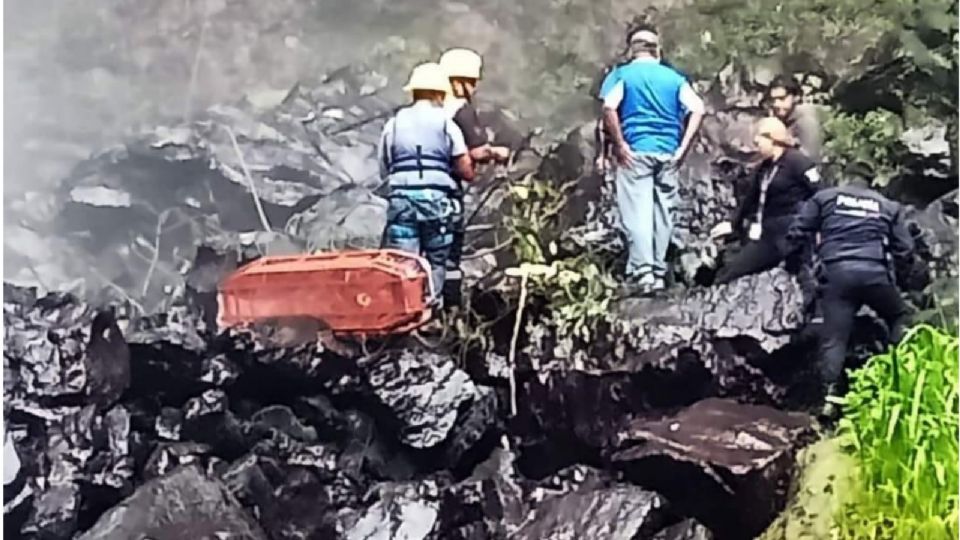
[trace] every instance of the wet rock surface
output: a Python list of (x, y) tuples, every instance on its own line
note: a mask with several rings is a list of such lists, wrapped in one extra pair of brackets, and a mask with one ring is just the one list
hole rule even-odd
[(107, 512), (90, 530), (77, 537), (81, 540), (108, 539), (124, 539), (146, 537), (162, 539), (167, 538), (202, 538), (222, 536), (246, 540), (267, 540), (262, 530), (244, 514), (238, 503), (218, 481), (208, 478), (196, 467), (188, 466), (174, 470), (171, 474), (144, 484), (120, 506)]
[[(722, 254), (706, 233), (729, 212), (743, 184), (750, 124), (758, 110), (727, 104), (710, 118), (681, 178), (673, 293), (657, 298), (628, 298), (616, 304), (614, 322), (592, 329), (590, 339), (560, 333), (532, 309), (518, 347), (517, 415), (511, 415), (506, 356), (510, 337), (499, 328), (513, 321), (500, 290), (473, 291), (491, 304), (483, 351), (449, 349), (408, 339), (374, 343), (335, 343), (312, 321), (275, 321), (249, 329), (220, 331), (215, 325), (216, 285), (231, 269), (262, 255), (378, 245), (386, 208), (373, 157), (380, 127), (396, 103), (383, 96), (383, 79), (352, 68), (331, 73), (318, 87), (296, 86), (280, 94), (212, 108), (184, 123), (151, 128), (78, 164), (53, 197), (14, 225), (6, 249), (20, 268), (31, 267), (53, 287), (76, 292), (47, 294), (4, 284), (4, 414), (31, 494), (16, 532), (26, 539), (121, 538), (381, 539), (463, 540), (565, 538), (694, 540), (747, 538), (764, 527), (782, 505), (793, 454), (811, 432), (807, 417), (772, 409), (803, 405), (813, 347), (800, 336), (802, 300), (796, 279), (779, 268), (720, 287), (706, 287)], [(617, 257), (622, 249), (610, 182), (592, 172), (591, 126), (582, 126), (549, 149), (520, 132), (506, 115), (483, 111), (494, 120), (494, 139), (518, 151), (510, 168), (484, 171), (465, 196), (471, 220), (465, 271), (470, 285), (510, 258), (484, 249), (504, 244), (505, 185), (527, 173), (577, 183), (556, 238), (562, 250), (587, 249)], [(922, 253), (915, 283), (955, 274), (957, 204), (955, 191), (910, 214)]]
[(661, 493), (677, 505), (682, 513), (696, 517), (723, 538), (755, 538), (784, 506), (796, 446), (813, 436), (811, 419), (803, 414), (782, 412), (768, 407), (739, 404), (731, 400), (709, 399), (697, 403), (672, 416), (659, 420), (632, 422), (618, 437), (617, 449), (611, 457), (612, 462), (635, 482)]
[[(663, 350), (596, 357), (593, 370), (551, 371), (541, 384), (538, 373), (524, 375), (519, 416), (508, 417), (504, 380), (488, 376), (481, 385), (460, 368), (453, 356), (406, 343), (371, 354), (328, 350), (316, 342), (277, 345), (274, 334), (251, 330), (214, 333), (194, 308), (176, 306), (148, 318), (123, 319), (130, 365), (129, 386), (112, 404), (87, 389), (104, 387), (95, 376), (65, 387), (62, 375), (31, 379), (29, 357), (36, 350), (11, 340), (6, 358), (7, 423), (33, 495), (20, 533), (26, 538), (126, 538), (130, 535), (204, 534), (217, 529), (245, 538), (390, 538), (457, 539), (560, 538), (570, 530), (584, 538), (652, 538), (661, 531), (670, 538), (701, 534), (697, 527), (677, 528), (681, 517), (695, 517), (715, 531), (714, 522), (688, 501), (638, 483), (627, 472), (644, 467), (624, 464), (615, 435), (653, 412), (692, 403), (724, 387), (708, 361), (682, 349), (692, 342), (683, 332)], [(36, 325), (35, 335), (87, 336), (79, 328), (95, 327), (96, 315), (80, 300), (44, 297), (10, 286), (5, 316), (12, 327)], [(76, 336), (70, 366), (82, 367), (86, 340)], [(656, 385), (678, 388), (691, 381), (700, 381), (678, 398)], [(764, 355), (763, 335), (753, 334), (753, 353)], [(773, 337), (778, 317), (764, 323)], [(14, 341), (31, 333), (6, 334)], [(706, 432), (713, 427), (692, 423)], [(740, 320), (732, 314), (719, 320)]]

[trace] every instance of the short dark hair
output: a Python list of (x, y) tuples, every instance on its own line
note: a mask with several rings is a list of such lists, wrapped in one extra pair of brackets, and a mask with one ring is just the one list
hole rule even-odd
[(873, 181), (876, 176), (876, 172), (872, 164), (862, 160), (857, 160), (846, 163), (841, 171), (845, 180), (849, 180), (860, 179), (869, 181)]
[(788, 94), (798, 97), (802, 97), (802, 89), (798, 81), (793, 76), (782, 74), (775, 77), (768, 87), (768, 92), (775, 88), (784, 88)]

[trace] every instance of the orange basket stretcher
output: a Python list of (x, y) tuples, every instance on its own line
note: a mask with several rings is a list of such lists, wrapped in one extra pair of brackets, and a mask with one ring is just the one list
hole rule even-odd
[(260, 258), (238, 269), (221, 283), (218, 293), (218, 325), (223, 328), (275, 318), (306, 317), (320, 320), (336, 334), (380, 335), (410, 331), (426, 322), (431, 316), (428, 300), (436, 294), (429, 263), (421, 257), (404, 251), (385, 250), (365, 250), (293, 256), (273, 256)]

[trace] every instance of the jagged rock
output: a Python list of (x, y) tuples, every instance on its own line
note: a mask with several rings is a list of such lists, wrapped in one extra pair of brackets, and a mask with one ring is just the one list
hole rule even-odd
[(516, 456), (512, 452), (496, 447), (486, 461), (478, 464), (470, 476), (445, 490), (442, 496), (438, 523), (432, 534), (438, 540), (449, 538), (503, 538), (518, 528), (525, 517), (529, 506), (525, 497), (523, 482), (515, 467)]
[(310, 253), (318, 250), (327, 251), (348, 248), (375, 248), (379, 247), (386, 222), (387, 201), (375, 195), (367, 189), (355, 186), (344, 186), (326, 195), (313, 197), (304, 203), (314, 202), (306, 209), (294, 215), (288, 220), (285, 230), (293, 236), (306, 239), (306, 248)]
[(270, 511), (264, 513), (261, 518), (271, 537), (280, 539), (319, 538), (332, 538), (335, 533), (335, 524), (333, 516), (326, 511), (330, 504), (329, 491), (324, 483), (308, 471), (295, 469), (287, 473), (283, 483), (275, 489), (273, 505)]
[(658, 532), (651, 540), (713, 540), (713, 534), (702, 525), (695, 520), (691, 519), (687, 519)]
[(489, 446), (481, 443), (485, 440), (491, 443), (495, 438), (499, 422), (498, 413), (499, 401), (496, 391), (492, 388), (480, 385), (476, 385), (477, 394), (467, 410), (460, 415), (452, 433), (448, 440), (445, 453), (447, 463), (452, 467), (459, 467), (475, 464), (470, 458), (479, 454), (485, 456), (489, 450)]
[(251, 418), (251, 422), (279, 431), (299, 441), (306, 443), (315, 443), (318, 438), (315, 428), (305, 426), (299, 421), (290, 408), (283, 406), (270, 406), (259, 411)]
[(17, 400), (25, 400), (32, 403), (78, 403), (88, 399), (104, 410), (125, 392), (130, 383), (130, 357), (127, 345), (111, 313), (104, 311), (99, 312), (68, 294), (49, 294), (37, 300), (34, 293), (25, 291), (14, 292), (15, 288), (7, 286), (5, 290), (11, 300), (25, 301), (25, 304), (4, 302), (4, 324), (7, 330), (4, 335), (5, 366), (11, 370), (9, 383)]
[(273, 487), (259, 463), (262, 458), (253, 454), (249, 454), (232, 463), (221, 475), (221, 480), (237, 500), (259, 521), (266, 510), (272, 508), (273, 500)]
[(359, 411), (349, 410), (344, 414), (348, 435), (342, 443), (343, 451), (339, 459), (338, 468), (350, 477), (357, 479), (363, 478), (363, 471), (371, 471), (375, 477), (388, 479), (394, 481), (411, 480), (414, 476), (417, 467), (410, 456), (403, 452), (396, 452), (396, 442), (389, 440), (382, 428), (378, 426), (372, 417)]
[(336, 409), (327, 397), (320, 395), (313, 395), (298, 398), (293, 405), (293, 409), (299, 418), (303, 418), (309, 425), (315, 429), (320, 440), (330, 440), (339, 439), (346, 434), (347, 423), (343, 413)]
[(658, 495), (634, 486), (619, 485), (604, 489), (577, 491), (557, 497), (547, 499), (536, 507), (526, 523), (515, 533), (509, 536), (511, 540), (543, 540), (573, 538), (609, 539), (644, 538), (652, 536), (661, 527), (665, 512), (666, 502)]
[(596, 337), (587, 342), (560, 335), (542, 325), (533, 325), (518, 377), (518, 419), (514, 425), (522, 437), (524, 473), (540, 477), (577, 461), (587, 461), (605, 446), (626, 419), (660, 409), (682, 407), (709, 396), (742, 397), (758, 403), (779, 404), (787, 398), (785, 383), (801, 378), (812, 362), (791, 341), (801, 327), (802, 297), (797, 280), (777, 268), (759, 275), (750, 276), (721, 287), (697, 288), (668, 297), (623, 300), (616, 309), (614, 324), (596, 329)]
[(228, 489), (258, 521), (263, 527), (270, 538), (288, 539), (307, 538), (326, 538), (334, 536), (333, 509), (352, 500), (336, 499), (331, 495), (337, 494), (326, 481), (304, 468), (284, 466), (272, 458), (249, 454), (234, 462), (221, 476)]
[(368, 508), (355, 514), (342, 516), (338, 529), (346, 540), (425, 540), (437, 524), (439, 509), (439, 499), (441, 492), (441, 486), (436, 480), (424, 480), (416, 483), (394, 484), (379, 484), (377, 491), (378, 500)]
[(538, 481), (533, 489), (529, 490), (528, 497), (533, 503), (537, 504), (547, 497), (558, 496), (577, 491), (587, 491), (606, 488), (616, 484), (615, 476), (606, 471), (580, 464), (564, 468), (549, 476)]
[(630, 480), (666, 496), (681, 514), (695, 517), (723, 538), (752, 538), (764, 530), (783, 506), (796, 449), (812, 436), (812, 420), (803, 414), (782, 412), (768, 407), (739, 404), (731, 400), (707, 399), (662, 420), (636, 420), (619, 435), (618, 449), (611, 457), (613, 464), (624, 472)]
[(95, 402), (84, 407), (34, 408), (13, 406), (18, 417), (30, 418), (28, 424), (32, 439), (28, 445), (19, 445), (22, 460), (26, 465), (35, 496), (29, 516), (22, 528), (25, 534), (43, 538), (71, 538), (76, 529), (87, 525), (103, 511), (118, 501), (132, 490), (134, 477), (134, 459), (131, 452), (130, 414), (121, 406), (116, 406), (105, 413), (99, 413)]
[[(282, 231), (291, 217), (317, 202), (323, 210), (302, 227), (293, 227), (302, 237), (289, 238), (284, 248), (271, 241), (265, 253), (299, 252), (310, 239), (310, 246), (342, 247), (345, 242), (378, 243), (385, 212), (385, 202), (371, 194), (380, 181), (374, 153), (384, 117), (338, 134), (331, 134), (343, 122), (321, 112), (340, 102), (346, 123), (388, 109), (380, 97), (342, 94), (336, 79), (329, 79), (325, 88), (308, 89), (298, 86), (289, 91), (284, 100), (265, 112), (249, 104), (213, 106), (188, 123), (150, 128), (79, 163), (61, 183), (46, 213), (25, 213), (26, 224), (4, 243), (17, 267), (19, 281), (37, 281), (28, 268), (41, 268), (46, 286), (60, 287), (79, 277), (94, 288), (111, 287), (118, 298), (131, 300), (149, 313), (167, 304), (168, 296), (185, 288), (184, 274), (202, 246), (239, 233), (265, 230), (254, 199), (260, 204), (270, 229)], [(194, 288), (204, 279), (195, 274), (188, 278)]]
[(147, 460), (142, 473), (143, 479), (148, 480), (160, 477), (181, 466), (196, 464), (203, 470), (211, 470), (213, 461), (212, 450), (208, 445), (190, 442), (183, 442), (179, 443), (160, 443)]
[[(466, 373), (458, 369), (450, 358), (427, 352), (415, 352), (410, 350), (360, 362), (372, 392), (393, 414), (400, 427), (400, 440), (405, 444), (418, 449), (427, 449), (438, 446), (449, 438), (461, 416), (461, 411), (479, 404), (486, 412), (471, 420), (466, 428), (470, 433), (464, 436), (467, 440), (476, 438), (494, 420), (489, 414), (491, 407), (483, 402), (484, 397)], [(493, 399), (487, 394), (487, 399)]]
[(160, 414), (155, 417), (154, 428), (155, 433), (160, 439), (172, 441), (179, 441), (181, 438), (181, 433), (184, 414), (182, 410), (169, 407), (165, 407), (161, 409)]
[(80, 487), (74, 483), (64, 483), (62, 484), (50, 484), (34, 499), (32, 512), (21, 530), (25, 536), (56, 540), (66, 540), (72, 538), (78, 526), (81, 500)]
[(200, 396), (189, 400), (185, 405), (183, 409), (184, 414), (181, 432), (183, 439), (210, 445), (215, 454), (229, 460), (237, 458), (245, 452), (247, 448), (246, 440), (243, 427), (228, 408), (228, 400), (226, 394), (219, 390), (208, 390)]
[[(183, 306), (179, 306), (157, 315), (132, 321), (128, 337), (133, 362), (131, 392), (135, 395), (148, 396), (166, 405), (181, 407), (186, 400), (216, 385), (215, 365), (203, 361), (207, 348), (207, 329), (200, 313)], [(206, 374), (209, 382), (204, 380)]]
[(165, 476), (147, 482), (121, 504), (104, 514), (91, 529), (79, 536), (77, 540), (123, 540), (133, 538), (203, 538), (221, 535), (242, 540), (266, 540), (266, 536), (260, 528), (244, 511), (237, 501), (221, 483), (208, 477), (195, 466), (185, 466), (177, 469)]

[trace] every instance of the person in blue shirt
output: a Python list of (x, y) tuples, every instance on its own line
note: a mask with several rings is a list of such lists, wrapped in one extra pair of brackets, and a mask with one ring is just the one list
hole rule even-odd
[(688, 152), (702, 121), (705, 105), (684, 76), (672, 68), (661, 64), (659, 37), (653, 30), (643, 28), (633, 32), (629, 38), (631, 61), (611, 71), (601, 85), (600, 97), (604, 102), (604, 123), (607, 132), (613, 140), (613, 153), (617, 167), (616, 176), (617, 202), (629, 247), (625, 285), (644, 294), (648, 294), (664, 289), (667, 272), (666, 255), (672, 235), (679, 166)]

